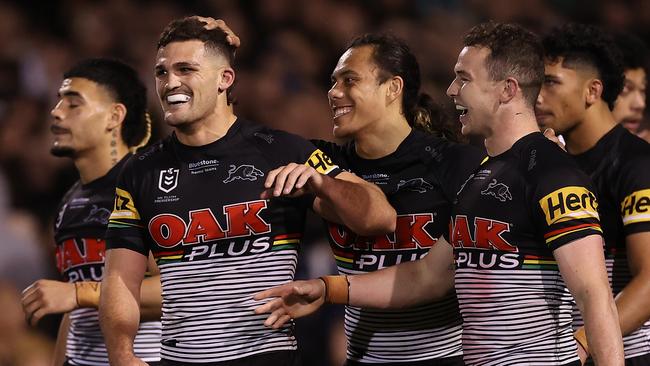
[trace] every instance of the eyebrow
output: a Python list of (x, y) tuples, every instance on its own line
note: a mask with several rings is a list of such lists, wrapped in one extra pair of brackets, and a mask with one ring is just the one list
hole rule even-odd
[[(186, 61), (180, 61), (182, 62), (177, 62), (173, 64), (172, 63), (172, 67), (185, 67), (189, 66), (194, 67), (199, 67), (200, 65), (199, 63)], [(155, 69), (158, 69), (163, 68), (165, 67), (161, 64), (157, 64), (156, 66), (155, 64)]]
[(339, 71), (331, 74), (331, 78), (333, 79), (337, 77), (352, 76), (356, 76), (360, 75), (356, 72), (352, 70), (348, 69), (344, 69), (344, 70)]
[(69, 90), (67, 91), (62, 92), (64, 93), (58, 92), (57, 93), (57, 97), (61, 98), (62, 97), (78, 97), (83, 99), (82, 95), (79, 92), (75, 91)]

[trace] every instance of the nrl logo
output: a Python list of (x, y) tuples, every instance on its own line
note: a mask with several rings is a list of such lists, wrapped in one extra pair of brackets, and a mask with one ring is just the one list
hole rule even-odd
[(160, 171), (159, 181), (158, 188), (162, 191), (166, 193), (170, 192), (177, 187), (179, 173), (179, 169), (169, 168), (170, 169)]

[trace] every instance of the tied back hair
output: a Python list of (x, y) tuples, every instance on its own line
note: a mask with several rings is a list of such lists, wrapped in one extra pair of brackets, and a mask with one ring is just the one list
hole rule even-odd
[(404, 41), (390, 34), (366, 34), (352, 40), (347, 49), (356, 48), (366, 46), (372, 47), (372, 59), (379, 69), (378, 82), (383, 83), (392, 77), (397, 76), (401, 77), (403, 81), (402, 112), (410, 126), (428, 133), (453, 141), (459, 141), (458, 134), (451, 126), (449, 114), (432, 99), (428, 94), (420, 92), (421, 82), (419, 63)]

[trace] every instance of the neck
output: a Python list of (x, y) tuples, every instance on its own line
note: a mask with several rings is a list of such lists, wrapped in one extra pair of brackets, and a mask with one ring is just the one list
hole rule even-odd
[(374, 123), (364, 130), (358, 133), (354, 136), (356, 152), (359, 156), (365, 159), (377, 159), (388, 155), (394, 152), (404, 140), (412, 130), (405, 118), (400, 114), (398, 118), (394, 119), (390, 122), (387, 121)]
[(221, 110), (217, 109), (209, 116), (200, 120), (181, 126), (175, 128), (176, 135), (178, 139), (182, 144), (190, 146), (201, 146), (206, 145), (218, 140), (224, 136), (237, 119), (236, 115), (234, 115), (232, 107), (229, 106)]
[(485, 146), (489, 156), (496, 156), (510, 149), (518, 140), (527, 135), (534, 132), (539, 132), (539, 130), (533, 110), (526, 107), (524, 110), (506, 116), (496, 120), (490, 133), (485, 139)]
[(612, 114), (605, 102), (600, 102), (589, 107), (585, 113), (584, 119), (569, 131), (562, 136), (565, 138), (567, 151), (573, 155), (579, 154), (585, 152), (595, 146), (598, 141), (613, 128), (617, 125)]
[(74, 163), (79, 173), (81, 183), (86, 184), (104, 176), (123, 158), (129, 153), (128, 148), (123, 142), (119, 141), (116, 146), (112, 147), (111, 146), (97, 147), (91, 150), (79, 154), (74, 159)]

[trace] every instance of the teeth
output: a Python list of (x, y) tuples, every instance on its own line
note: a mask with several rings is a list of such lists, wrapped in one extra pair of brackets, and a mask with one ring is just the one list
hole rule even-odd
[(466, 114), (468, 110), (467, 108), (461, 105), (456, 104), (456, 110), (460, 111), (462, 116), (463, 115)]
[(352, 108), (350, 107), (336, 107), (338, 108), (334, 108), (334, 118), (336, 118), (340, 116), (348, 113), (352, 111)]
[(176, 103), (187, 102), (190, 100), (190, 96), (183, 94), (175, 94), (171, 95), (168, 95), (167, 98), (166, 97), (168, 103)]

